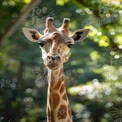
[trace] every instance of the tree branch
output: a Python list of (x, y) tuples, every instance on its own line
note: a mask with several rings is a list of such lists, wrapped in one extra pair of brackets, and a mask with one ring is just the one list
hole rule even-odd
[[(118, 52), (122, 53), (122, 48), (121, 50), (118, 46), (114, 41), (114, 38), (111, 38), (111, 37), (107, 32), (106, 35), (108, 37), (111, 48), (115, 50), (113, 51), (120, 51)], [(90, 7), (89, 8), (92, 6), (84, 1), (86, 0), (76, 0), (78, 3), (86, 7)], [(100, 19), (99, 12), (98, 10), (92, 10), (93, 13), (97, 19)], [(105, 33), (106, 31), (104, 30), (108, 30), (106, 28), (106, 25), (101, 25), (101, 26), (104, 31)]]
[(23, 19), (23, 16), (27, 16), (32, 9), (34, 7), (38, 5), (40, 5), (38, 4), (42, 1), (40, 0), (32, 0), (32, 2), (31, 3), (26, 5), (21, 9), (20, 13), (14, 23), (8, 26), (5, 30), (3, 34), (1, 34), (1, 40), (0, 38), (1, 42), (0, 40), (0, 46), (2, 46), (9, 37), (14, 33), (16, 29), (21, 23)]

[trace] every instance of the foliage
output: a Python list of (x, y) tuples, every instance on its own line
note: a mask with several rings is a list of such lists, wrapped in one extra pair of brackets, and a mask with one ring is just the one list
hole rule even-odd
[[(46, 104), (47, 86), (46, 71), (44, 67), (42, 62), (40, 49), (38, 48), (38, 44), (32, 43), (25, 38), (22, 32), (22, 27), (29, 27), (34, 28), (38, 30), (43, 33), (45, 19), (49, 16), (53, 16), (55, 20), (55, 26), (58, 27), (62, 24), (62, 18), (68, 17), (71, 19), (70, 28), (70, 35), (77, 29), (84, 28), (90, 28), (91, 30), (88, 37), (84, 41), (73, 46), (71, 50), (71, 57), (68, 63), (64, 65), (67, 84), (67, 89), (70, 102), (72, 107), (73, 115), (73, 121), (76, 122), (82, 121), (83, 122), (103, 122), (122, 121), (122, 83), (121, 85), (122, 77), (122, 40), (121, 31), (122, 21), (122, 0), (99, 0), (90, 0), (92, 1), (84, 0), (76, 0), (72, 1), (68, 0), (61, 1), (61, 0), (52, 1), (44, 0), (37, 6), (39, 7), (32, 8), (32, 10), (28, 16), (24, 16), (22, 21), (14, 33), (11, 37), (7, 39), (3, 45), (0, 45), (0, 121), (5, 122), (11, 121), (18, 122), (33, 122), (42, 121), (46, 120)], [(0, 36), (6, 33), (8, 29), (16, 20), (19, 14), (23, 7), (31, 2), (30, 0), (5, 0), (0, 2)]]

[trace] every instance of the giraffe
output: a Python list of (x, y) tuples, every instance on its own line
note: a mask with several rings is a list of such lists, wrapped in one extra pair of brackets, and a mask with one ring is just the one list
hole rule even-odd
[(47, 67), (48, 71), (48, 77), (47, 75), (48, 80), (48, 84), (47, 101), (47, 122), (73, 122), (72, 114), (71, 109), (67, 95), (65, 81), (64, 77), (64, 73), (63, 64), (67, 62), (68, 61), (71, 47), (73, 45), (77, 42), (81, 41), (82, 40), (88, 35), (89, 31), (89, 29), (82, 29), (76, 30), (70, 37), (69, 34), (69, 25), (70, 19), (68, 18), (64, 18), (61, 27), (57, 28), (53, 25), (54, 20), (53, 17), (48, 17), (46, 20), (46, 25), (45, 23), (46, 28), (44, 30), (44, 34), (40, 34), (37, 30), (29, 28), (24, 28), (22, 29), (24, 34), (30, 41), (38, 43), (42, 53), (42, 58), (44, 62), (44, 65)]

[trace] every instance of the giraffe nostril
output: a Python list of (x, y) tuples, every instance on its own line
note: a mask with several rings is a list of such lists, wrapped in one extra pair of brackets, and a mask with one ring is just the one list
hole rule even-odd
[(60, 61), (61, 59), (61, 57), (60, 56), (56, 56), (55, 59), (56, 61)]
[(61, 57), (59, 56), (53, 56), (55, 57), (51, 56), (47, 56), (47, 60), (52, 61), (60, 61), (61, 59)]

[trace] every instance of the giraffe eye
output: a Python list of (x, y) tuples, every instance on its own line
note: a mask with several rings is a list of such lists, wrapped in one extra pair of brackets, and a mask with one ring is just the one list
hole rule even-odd
[(44, 46), (44, 43), (43, 44), (42, 42), (38, 44), (42, 47)]
[(73, 44), (69, 44), (67, 45), (70, 49), (71, 48)]

